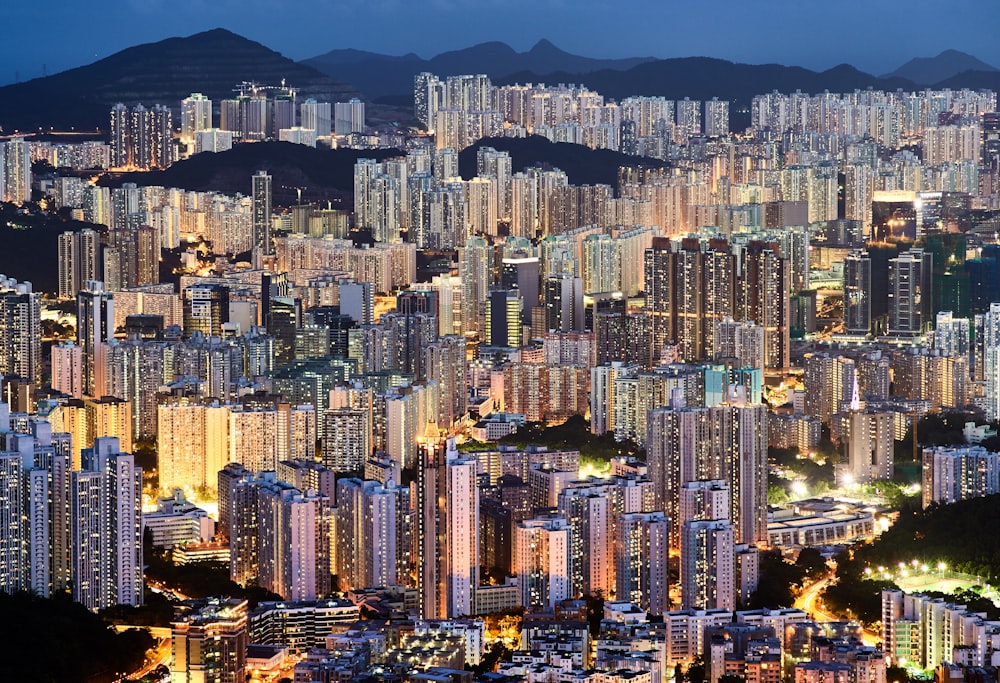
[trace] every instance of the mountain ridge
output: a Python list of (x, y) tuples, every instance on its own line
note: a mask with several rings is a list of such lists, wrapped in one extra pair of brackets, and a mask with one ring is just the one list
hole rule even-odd
[(967, 53), (952, 49), (947, 49), (933, 57), (916, 57), (909, 60), (895, 70), (884, 75), (885, 78), (898, 77), (907, 79), (919, 85), (928, 86), (943, 82), (967, 72), (997, 72), (997, 68)]
[(533, 69), (554, 70), (581, 70), (588, 71), (604, 69), (623, 70), (644, 62), (653, 61), (654, 57), (639, 57), (616, 59), (604, 59), (581, 56), (564, 51), (546, 39), (540, 39), (528, 50), (520, 53), (502, 41), (488, 41), (465, 48), (443, 52), (428, 59), (424, 59), (413, 53), (397, 56), (347, 49), (334, 50), (299, 62), (331, 76), (351, 83), (372, 99), (412, 92), (413, 75), (427, 70), (443, 77), (468, 73), (484, 73), (493, 78), (499, 78), (509, 73)]
[(304, 96), (345, 98), (359, 95), (351, 87), (336, 81), (310, 67), (300, 64), (261, 44), (224, 29), (218, 28), (184, 37), (174, 37), (130, 47), (84, 66), (0, 88), (0, 125), (4, 132), (35, 129), (40, 126), (92, 128), (108, 126), (108, 110), (116, 103), (153, 105), (164, 104), (176, 110), (181, 100), (192, 92), (201, 92), (215, 100), (232, 95), (232, 89), (244, 80), (275, 84), (284, 78)]

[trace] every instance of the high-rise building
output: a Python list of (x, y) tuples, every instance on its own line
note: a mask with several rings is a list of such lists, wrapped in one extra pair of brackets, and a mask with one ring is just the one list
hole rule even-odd
[(767, 406), (748, 401), (746, 388), (730, 386), (728, 400), (721, 405), (707, 408), (664, 407), (651, 410), (648, 415), (646, 444), (650, 479), (654, 482), (655, 507), (664, 510), (671, 519), (671, 547), (679, 548), (681, 490), (686, 483), (703, 479), (722, 479), (731, 490), (730, 513), (728, 517), (735, 526), (736, 542), (753, 544), (766, 538), (767, 440)]
[(84, 366), (85, 394), (94, 395), (97, 384), (98, 369), (96, 364), (99, 345), (111, 343), (114, 338), (114, 302), (112, 293), (105, 290), (103, 281), (86, 281), (84, 289), (77, 294), (77, 319), (76, 342), (82, 349)]
[(729, 101), (713, 98), (704, 102), (704, 113), (705, 135), (709, 137), (726, 137), (729, 133), (729, 121), (730, 105)]
[(494, 288), (489, 291), (486, 303), (484, 327), (484, 341), (487, 346), (518, 348), (523, 345), (522, 320), (522, 310), (523, 302), (519, 289), (504, 289)]
[(212, 129), (212, 100), (200, 93), (194, 93), (181, 101), (181, 141), (188, 146), (188, 152), (190, 155), (197, 133)]
[(112, 168), (148, 170), (152, 168), (165, 168), (173, 162), (173, 137), (172, 114), (169, 108), (157, 104), (150, 110), (139, 104), (130, 110), (120, 103), (113, 107), (110, 113), (111, 138), (110, 142), (111, 150), (110, 160)]
[(100, 255), (101, 250), (100, 237), (94, 230), (85, 229), (78, 232), (65, 232), (59, 235), (58, 242), (59, 294), (60, 298), (73, 298), (86, 287), (87, 281), (101, 281), (102, 271)]
[(318, 102), (314, 99), (310, 98), (300, 104), (300, 124), (302, 129), (310, 129), (314, 131), (316, 137), (329, 137), (332, 129), (331, 106), (329, 102)]
[(199, 333), (205, 337), (222, 336), (222, 330), (223, 324), (229, 321), (229, 289), (223, 285), (211, 284), (198, 284), (186, 287), (182, 292), (183, 310), (183, 328), (185, 336), (189, 338)]
[(40, 295), (32, 290), (31, 282), (19, 282), (13, 279), (0, 276), (0, 375), (19, 377), (29, 382), (37, 382), (41, 380), (42, 361), (41, 356), (41, 340)]
[(99, 438), (94, 440), (94, 448), (83, 450), (82, 459), (83, 470), (70, 473), (70, 516), (72, 525), (73, 599), (94, 611), (120, 604), (139, 606), (143, 601), (141, 498), (142, 486), (142, 469), (135, 466), (133, 455), (120, 451), (118, 438)]
[(427, 379), (437, 381), (440, 386), (440, 409), (436, 418), (438, 425), (445, 429), (449, 429), (467, 412), (466, 363), (466, 342), (463, 336), (448, 335), (425, 347), (424, 373)]
[(923, 448), (922, 459), (922, 501), (924, 509), (933, 504), (946, 504), (994, 494), (1000, 492), (1000, 454), (989, 452), (981, 446), (956, 447), (942, 447)]
[(161, 491), (169, 491), (176, 487), (189, 491), (216, 488), (218, 472), (223, 469), (229, 460), (228, 436), (229, 424), (229, 409), (223, 406), (190, 404), (165, 404), (157, 407), (157, 463)]
[(925, 325), (929, 325), (932, 305), (931, 286), (932, 254), (920, 248), (912, 248), (889, 260), (889, 334), (895, 336), (916, 336), (922, 334)]
[(321, 461), (326, 467), (338, 473), (359, 472), (363, 470), (364, 464), (372, 453), (371, 437), (370, 412), (365, 410), (344, 407), (325, 411), (324, 419)]
[(790, 362), (790, 282), (791, 276), (789, 260), (780, 256), (777, 245), (752, 240), (745, 246), (741, 255), (742, 271), (736, 279), (735, 302), (736, 318), (743, 320), (751, 320), (765, 329), (765, 368), (771, 370), (788, 369)]
[(68, 341), (53, 345), (51, 349), (52, 389), (77, 399), (82, 399), (84, 390), (84, 372), (82, 347)]
[(871, 331), (872, 321), (871, 298), (872, 275), (871, 270), (872, 264), (867, 252), (860, 250), (852, 250), (844, 259), (844, 322), (846, 331), (850, 334), (866, 335)]
[(339, 102), (334, 104), (334, 131), (337, 136), (345, 136), (354, 133), (363, 133), (365, 129), (365, 104), (357, 98), (353, 98), (347, 102)]
[(676, 343), (681, 357), (687, 360), (699, 360), (708, 357), (713, 347), (714, 321), (733, 314), (733, 294), (735, 263), (726, 240), (712, 239), (707, 244), (698, 239), (689, 238), (676, 242), (662, 238), (654, 238), (652, 246), (644, 254), (646, 309), (652, 317), (653, 352), (658, 355), (663, 346), (669, 343)]
[(730, 490), (726, 482), (719, 480), (698, 480), (686, 483), (682, 488), (680, 506), (681, 522), (680, 574), (683, 609), (733, 609), (738, 601), (744, 602), (757, 585), (758, 569), (758, 555), (754, 544), (737, 545), (735, 531), (730, 519)]
[[(50, 526), (50, 519), (53, 509), (49, 504), (49, 494), (52, 489), (49, 485), (50, 472), (36, 467), (34, 462), (26, 461), (25, 454), (13, 449), (0, 453), (0, 505), (5, 513), (4, 523), (0, 529), (0, 590), (5, 592), (30, 591), (42, 596), (48, 596), (54, 580), (56, 585), (66, 586), (65, 577), (53, 577), (53, 570), (57, 569), (57, 557), (50, 547), (51, 531), (60, 532), (58, 524), (66, 522), (65, 513)], [(64, 556), (68, 554), (67, 548), (61, 547)], [(5, 410), (8, 405), (0, 404)]]
[[(232, 580), (241, 583), (255, 582), (289, 600), (313, 600), (328, 594), (331, 589), (333, 512), (332, 503), (325, 495), (312, 490), (303, 492), (288, 484), (276, 480), (273, 471), (253, 475), (229, 465), (220, 475), (220, 524), (228, 531), (230, 542), (230, 572)], [(224, 485), (226, 490), (225, 496), (221, 492)]]
[(22, 137), (18, 136), (0, 144), (0, 200), (19, 204), (29, 201), (31, 197), (31, 157), (30, 144)]
[(465, 333), (477, 333), (483, 340), (487, 334), (485, 324), (486, 307), (489, 289), (494, 285), (493, 270), (494, 252), (489, 243), (482, 237), (471, 237), (458, 250), (459, 272), (462, 283), (462, 311)]
[(664, 513), (660, 512), (644, 513), (627, 513), (619, 516), (617, 524), (617, 538), (615, 546), (616, 578), (616, 597), (637, 605), (653, 614), (662, 614), (670, 609), (668, 578), (669, 534), (669, 521)]
[(341, 590), (347, 590), (398, 585), (397, 574), (397, 546), (406, 539), (398, 539), (397, 532), (399, 491), (396, 487), (387, 487), (376, 481), (345, 477), (337, 480), (337, 572)]
[(696, 520), (684, 523), (681, 532), (681, 592), (683, 609), (720, 609), (733, 610), (735, 606), (735, 581), (734, 530), (732, 524), (725, 520)]
[(553, 613), (558, 603), (571, 597), (570, 525), (563, 517), (552, 517), (529, 519), (517, 523), (514, 533), (513, 570), (518, 577), (521, 604), (529, 611)]
[(101, 396), (100, 398), (88, 397), (84, 399), (84, 410), (86, 429), (86, 436), (85, 447), (96, 446), (97, 439), (103, 437), (113, 437), (118, 440), (118, 444), (130, 450), (133, 446), (134, 436), (132, 416), (132, 406), (127, 400), (112, 396)]
[(271, 238), (272, 190), (272, 176), (265, 171), (258, 171), (252, 178), (252, 242), (255, 261), (255, 265), (259, 267), (260, 258), (273, 253)]
[(204, 606), (171, 623), (171, 649), (170, 672), (171, 680), (177, 683), (201, 683), (211, 681), (219, 683), (244, 683), (246, 679), (246, 658), (249, 641), (247, 626), (247, 604), (245, 600), (233, 599), (223, 600), (214, 597)]
[(478, 460), (460, 456), (455, 448), (453, 439), (442, 441), (433, 436), (433, 423), (429, 423), (429, 433), (419, 445), (421, 461), (417, 478), (418, 550), (417, 580), (423, 618), (449, 618), (472, 615), (475, 610), (475, 591), (479, 581), (479, 492), (477, 480)]

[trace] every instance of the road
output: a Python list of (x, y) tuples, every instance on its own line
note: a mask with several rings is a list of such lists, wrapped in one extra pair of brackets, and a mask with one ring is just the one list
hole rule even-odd
[[(823, 603), (821, 595), (825, 589), (836, 579), (832, 573), (804, 586), (796, 600), (794, 606), (808, 613), (815, 622), (820, 623), (828, 622), (845, 621), (847, 617), (835, 614), (827, 609)], [(862, 639), (865, 644), (874, 646), (881, 641), (880, 635), (869, 629), (862, 629)]]
[(155, 649), (150, 651), (151, 655), (147, 655), (146, 664), (139, 670), (127, 676), (124, 680), (137, 680), (151, 673), (160, 665), (169, 667), (171, 656), (171, 638), (167, 637), (165, 638), (160, 638)]

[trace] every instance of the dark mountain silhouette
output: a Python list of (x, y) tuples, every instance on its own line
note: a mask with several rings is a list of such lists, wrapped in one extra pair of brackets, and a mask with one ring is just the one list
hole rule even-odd
[(195, 191), (216, 191), (224, 193), (251, 195), (251, 175), (258, 170), (267, 170), (272, 176), (272, 196), (275, 204), (287, 206), (297, 202), (297, 188), (302, 188), (302, 201), (307, 202), (331, 202), (334, 209), (352, 209), (354, 164), (360, 158), (384, 159), (404, 154), (397, 150), (355, 150), (349, 149), (325, 150), (284, 142), (241, 143), (225, 153), (202, 153), (176, 163), (162, 171), (107, 174), (100, 181), (101, 185), (116, 187), (127, 181), (145, 186), (163, 186)]
[(546, 74), (527, 72), (516, 73), (502, 79), (501, 83), (530, 82), (561, 83), (581, 83), (609, 97), (621, 98), (633, 95), (662, 96), (674, 99), (690, 98), (704, 100), (715, 96), (737, 102), (748, 102), (754, 95), (775, 90), (788, 93), (797, 90), (812, 93), (828, 90), (832, 92), (847, 92), (870, 87), (891, 90), (898, 88), (912, 88), (914, 84), (903, 79), (883, 79), (864, 73), (849, 65), (843, 64), (822, 72), (816, 72), (800, 67), (791, 67), (774, 64), (757, 65), (741, 64), (707, 57), (693, 57), (662, 60), (641, 64), (625, 71), (602, 70), (585, 74), (561, 72)]
[(652, 158), (626, 155), (612, 150), (600, 149), (593, 150), (585, 146), (567, 143), (554, 143), (541, 136), (529, 136), (525, 138), (484, 138), (459, 153), (459, 171), (463, 178), (470, 179), (476, 175), (477, 161), (477, 150), (481, 147), (489, 147), (508, 152), (511, 157), (513, 172), (518, 172), (529, 166), (545, 166), (558, 168), (566, 172), (570, 184), (605, 184), (617, 187), (619, 168), (625, 166), (641, 166), (649, 168), (663, 168), (671, 166), (668, 162)]
[(966, 71), (934, 84), (933, 88), (949, 88), (953, 89), (968, 88), (976, 90), (983, 89), (989, 89), (995, 92), (1000, 91), (1000, 71)]
[(907, 79), (919, 85), (928, 86), (937, 84), (969, 71), (984, 72), (997, 72), (996, 68), (969, 54), (956, 50), (945, 50), (936, 56), (924, 58), (919, 57), (910, 60), (892, 72), (882, 77), (889, 78), (895, 77)]
[(167, 105), (178, 112), (179, 101), (192, 92), (202, 92), (216, 101), (233, 95), (232, 89), (244, 80), (276, 85), (283, 79), (299, 90), (300, 96), (335, 101), (357, 95), (352, 89), (307, 66), (299, 64), (260, 44), (223, 29), (215, 29), (190, 36), (135, 46), (88, 65), (45, 77), (0, 88), (0, 126), (4, 132), (53, 127), (87, 129), (108, 127), (108, 109), (117, 102)]
[(519, 53), (503, 42), (487, 42), (460, 50), (446, 52), (429, 59), (423, 59), (412, 53), (400, 56), (392, 56), (350, 49), (333, 51), (301, 62), (339, 80), (348, 82), (372, 98), (412, 93), (414, 75), (424, 71), (432, 72), (442, 77), (461, 74), (482, 73), (498, 78), (520, 71), (543, 73), (566, 71), (582, 73), (605, 69), (623, 70), (654, 59), (650, 58), (598, 59), (580, 56), (565, 52), (546, 40), (541, 40), (528, 51)]

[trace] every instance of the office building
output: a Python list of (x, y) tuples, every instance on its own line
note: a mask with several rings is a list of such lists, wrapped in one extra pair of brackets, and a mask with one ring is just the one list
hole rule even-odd
[(273, 254), (271, 237), (272, 193), (272, 176), (265, 171), (258, 171), (252, 178), (252, 250), (254, 254), (254, 265), (259, 268), (262, 257)]
[(229, 289), (223, 285), (213, 284), (199, 284), (185, 287), (182, 292), (183, 316), (183, 328), (185, 337), (190, 338), (198, 333), (205, 337), (221, 337), (223, 333), (223, 325), (229, 321)]

